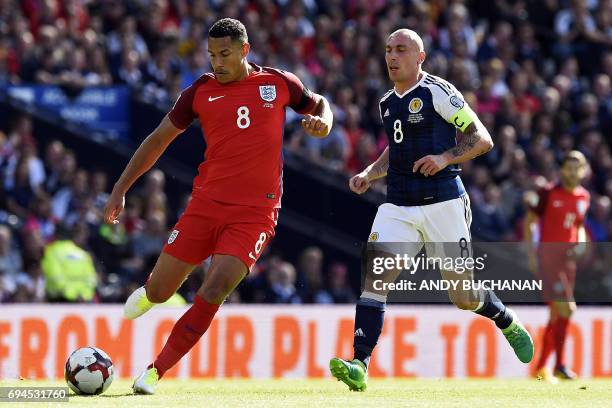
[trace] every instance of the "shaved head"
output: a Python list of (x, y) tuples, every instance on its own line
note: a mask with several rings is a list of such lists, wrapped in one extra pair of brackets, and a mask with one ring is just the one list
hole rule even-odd
[(406, 28), (402, 28), (395, 31), (389, 35), (387, 42), (393, 37), (398, 37), (404, 40), (405, 43), (410, 45), (418, 51), (424, 51), (424, 44), (422, 38), (414, 31)]
[(387, 37), (385, 60), (387, 64), (388, 72), (390, 78), (394, 83), (397, 91), (402, 92), (416, 84), (422, 73), (421, 66), (426, 57), (423, 41), (419, 35), (413, 30), (403, 28), (395, 31)]

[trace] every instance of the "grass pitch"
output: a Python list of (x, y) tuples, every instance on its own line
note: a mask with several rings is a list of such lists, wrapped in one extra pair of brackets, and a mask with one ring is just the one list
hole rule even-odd
[[(104, 395), (87, 397), (70, 395), (70, 406), (125, 408), (148, 407), (281, 407), (285, 408), (300, 407), (352, 408), (373, 407), (381, 408), (396, 407), (522, 407), (531, 406), (543, 408), (562, 407), (597, 407), (612, 406), (612, 380), (580, 380), (553, 385), (535, 380), (522, 379), (502, 380), (454, 380), (438, 379), (370, 380), (365, 393), (350, 393), (345, 385), (332, 379), (312, 380), (237, 380), (222, 379), (218, 380), (165, 380), (160, 383), (156, 396), (133, 395), (131, 391), (131, 380), (116, 380)], [(63, 381), (21, 381), (5, 380), (0, 382), (0, 386), (36, 387), (45, 386), (64, 386)], [(17, 403), (10, 406), (67, 406), (60, 403), (41, 403), (31, 404)]]

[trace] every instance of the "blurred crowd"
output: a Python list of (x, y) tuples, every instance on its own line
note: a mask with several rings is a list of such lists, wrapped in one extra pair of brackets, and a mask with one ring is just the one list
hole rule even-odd
[[(175, 223), (190, 198), (185, 196), (177, 213), (169, 207), (165, 189), (166, 180), (163, 171), (154, 169), (147, 174), (141, 186), (128, 194), (125, 210), (120, 223), (113, 225), (104, 224), (102, 219), (109, 188), (106, 172), (99, 169), (84, 170), (74, 153), (58, 140), (47, 141), (40, 156), (38, 146), (39, 140), (32, 135), (32, 120), (27, 116), (16, 116), (6, 134), (0, 131), (0, 262), (0, 302), (45, 301), (81, 301), (122, 302), (135, 289), (145, 282), (168, 236), (168, 228)], [(349, 284), (348, 268), (345, 264), (331, 260), (325, 261), (322, 250), (316, 247), (306, 248), (294, 265), (277, 254), (272, 245), (229, 301), (236, 302), (293, 303), (332, 303), (353, 302), (354, 294)], [(204, 261), (194, 272), (177, 296), (170, 300), (175, 304), (191, 300), (201, 283), (209, 263)]]
[[(334, 171), (350, 174), (360, 171), (378, 156), (388, 142), (379, 117), (378, 99), (390, 87), (383, 58), (386, 36), (399, 26), (415, 29), (423, 38), (428, 56), (423, 68), (454, 83), (494, 137), (494, 151), (463, 166), (463, 178), (472, 199), (474, 239), (492, 241), (519, 240), (524, 213), (523, 192), (557, 180), (559, 158), (570, 149), (581, 149), (591, 164), (585, 184), (593, 198), (586, 225), (592, 241), (612, 241), (611, 199), (612, 195), (612, 0), (403, 0), (249, 0), (237, 1), (203, 0), (0, 0), (0, 84), (49, 83), (77, 93), (84, 86), (125, 84), (143, 99), (167, 109), (185, 87), (209, 68), (206, 44), (206, 31), (219, 17), (232, 16), (246, 23), (251, 45), (251, 62), (291, 70), (311, 89), (327, 96), (332, 103), (336, 122), (328, 139), (306, 138), (299, 126), (299, 116), (287, 111), (286, 148)], [(66, 292), (58, 296), (45, 283), (47, 250), (58, 236), (75, 244), (52, 249), (75, 252), (73, 258), (92, 265), (94, 277), (82, 277), (84, 289), (95, 279), (99, 289), (77, 291), (77, 298), (116, 301), (145, 279), (177, 215), (167, 208), (162, 171), (150, 172), (141, 191), (128, 197), (125, 221), (113, 227), (100, 224), (101, 211), (109, 189), (104, 171), (79, 168), (78, 158), (58, 141), (44, 143), (44, 152), (36, 143), (28, 117), (20, 117), (0, 127), (0, 181), (4, 210), (0, 215), (0, 300), (68, 298)], [(320, 248), (309, 248), (292, 264), (270, 252), (234, 296), (232, 300), (294, 303), (351, 301), (354, 296), (348, 285), (346, 265), (324, 259)], [(185, 296), (188, 301), (203, 271), (188, 280)], [(384, 182), (376, 182), (374, 188), (384, 192)]]

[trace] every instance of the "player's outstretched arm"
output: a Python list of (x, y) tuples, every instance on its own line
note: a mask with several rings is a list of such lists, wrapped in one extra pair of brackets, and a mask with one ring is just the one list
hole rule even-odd
[(125, 195), (129, 189), (137, 179), (151, 168), (170, 144), (183, 130), (176, 128), (166, 115), (157, 128), (143, 141), (134, 154), (117, 182), (114, 186), (104, 211), (104, 222), (111, 224), (119, 223), (117, 219), (119, 215), (123, 210), (125, 203)]
[(462, 163), (474, 159), (474, 158), (486, 153), (492, 149), (494, 144), (488, 131), (478, 118), (474, 115), (473, 120), (461, 133), (461, 137), (456, 146), (439, 155), (428, 155), (416, 161), (413, 166), (413, 172), (419, 172), (426, 176), (434, 175), (449, 165)]
[(318, 101), (312, 111), (304, 115), (302, 122), (302, 126), (306, 132), (308, 134), (314, 137), (322, 138), (327, 136), (330, 132), (333, 124), (333, 113), (329, 104), (329, 103), (323, 95), (314, 94)]
[(349, 188), (354, 192), (358, 194), (362, 194), (368, 190), (372, 181), (386, 176), (389, 165), (389, 148), (388, 146), (377, 159), (376, 161), (371, 164), (364, 170), (360, 173), (352, 177), (349, 181)]

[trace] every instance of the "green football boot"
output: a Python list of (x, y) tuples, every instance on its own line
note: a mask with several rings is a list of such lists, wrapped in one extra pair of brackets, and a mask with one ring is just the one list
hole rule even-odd
[(351, 391), (357, 391), (361, 392), (366, 390), (367, 386), (367, 369), (364, 364), (364, 363), (357, 359), (351, 361), (347, 361), (339, 358), (334, 358), (330, 360), (329, 366), (332, 376), (345, 383)]
[(519, 320), (515, 313), (512, 310), (513, 320), (509, 327), (501, 330), (503, 334), (513, 349), (516, 355), (520, 361), (527, 364), (532, 360), (534, 353), (534, 343), (529, 333)]

